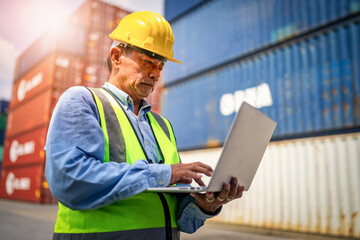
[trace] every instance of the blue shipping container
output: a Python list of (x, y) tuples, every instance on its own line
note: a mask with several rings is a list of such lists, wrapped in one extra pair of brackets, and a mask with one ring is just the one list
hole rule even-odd
[(0, 100), (0, 114), (6, 114), (6, 115), (8, 114), (9, 102), (9, 101), (4, 100)]
[[(165, 85), (184, 79), (191, 75), (218, 65), (226, 61), (243, 56), (248, 53), (287, 39), (333, 21), (359, 12), (360, 0), (272, 0), (214, 0), (205, 2), (199, 8), (180, 17), (171, 23), (175, 38), (174, 47), (174, 57), (182, 61), (183, 65), (168, 62), (164, 76)], [(166, 1), (165, 14), (174, 15), (174, 11), (183, 9), (200, 1), (174, 1)]]
[(165, 18), (170, 22), (177, 17), (189, 10), (190, 10), (200, 4), (210, 0), (188, 0), (184, 1), (174, 0), (165, 0)]
[(360, 24), (358, 20), (308, 37), (303, 39), (224, 66), (207, 72), (180, 83), (167, 88), (163, 98), (163, 115), (171, 120), (177, 137), (178, 147), (182, 149), (188, 149), (221, 146), (231, 125), (237, 109), (244, 99), (278, 122), (274, 137), (282, 138), (295, 137), (305, 134), (315, 135), (326, 132), (360, 127), (360, 76), (359, 72), (360, 46)]

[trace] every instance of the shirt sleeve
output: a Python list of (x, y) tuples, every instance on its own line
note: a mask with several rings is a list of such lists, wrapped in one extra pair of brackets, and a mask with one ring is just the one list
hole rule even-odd
[(49, 127), (46, 143), (46, 167), (45, 172), (52, 193), (59, 202), (73, 210), (79, 209), (95, 209), (135, 195), (145, 190), (150, 187), (165, 186), (169, 184), (171, 176), (171, 169), (170, 165), (164, 164), (150, 164), (145, 160), (138, 160), (134, 164), (111, 162), (103, 163), (105, 144), (103, 132), (100, 126), (97, 109), (90, 91), (83, 87), (73, 87), (66, 91), (61, 97), (54, 110)]
[(200, 209), (196, 203), (195, 199), (188, 194), (184, 195), (180, 195), (178, 198), (179, 204), (179, 216), (180, 216), (177, 223), (180, 230), (180, 231), (188, 233), (193, 233), (197, 231), (200, 227), (204, 225), (205, 221), (210, 218), (217, 216), (220, 212), (222, 208), (221, 207), (212, 215), (206, 214)]

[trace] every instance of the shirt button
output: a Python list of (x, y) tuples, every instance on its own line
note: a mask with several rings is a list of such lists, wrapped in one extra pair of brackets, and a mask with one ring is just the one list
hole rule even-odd
[(148, 141), (145, 142), (146, 146), (150, 143)]
[(159, 180), (158, 183), (159, 185), (163, 185), (163, 181), (161, 180)]

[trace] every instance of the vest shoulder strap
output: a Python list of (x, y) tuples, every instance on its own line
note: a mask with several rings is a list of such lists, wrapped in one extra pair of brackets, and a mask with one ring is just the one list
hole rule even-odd
[[(114, 110), (106, 96), (97, 88), (88, 88), (92, 94), (97, 106), (100, 118), (100, 124), (103, 130), (105, 138), (105, 146), (106, 144), (105, 150), (110, 149), (109, 151), (105, 151), (105, 155), (107, 154), (109, 155), (109, 159), (113, 161), (120, 162), (126, 162), (126, 151), (125, 140), (122, 132), (119, 126), (118, 119)], [(106, 161), (106, 156), (105, 156), (104, 161)]]
[(170, 140), (171, 140), (170, 133), (170, 132), (166, 123), (164, 119), (158, 114), (152, 111), (150, 111), (153, 116), (160, 126), (166, 135), (169, 139)]

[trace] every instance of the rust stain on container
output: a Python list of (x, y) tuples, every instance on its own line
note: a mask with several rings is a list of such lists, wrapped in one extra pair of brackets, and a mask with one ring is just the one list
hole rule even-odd
[(217, 147), (221, 146), (220, 145), (220, 144), (219, 140), (215, 139), (209, 139), (207, 142), (206, 146), (210, 148)]
[(360, 97), (355, 97), (354, 100), (354, 113), (357, 119), (358, 118), (360, 117), (360, 110), (359, 112), (360, 106)]

